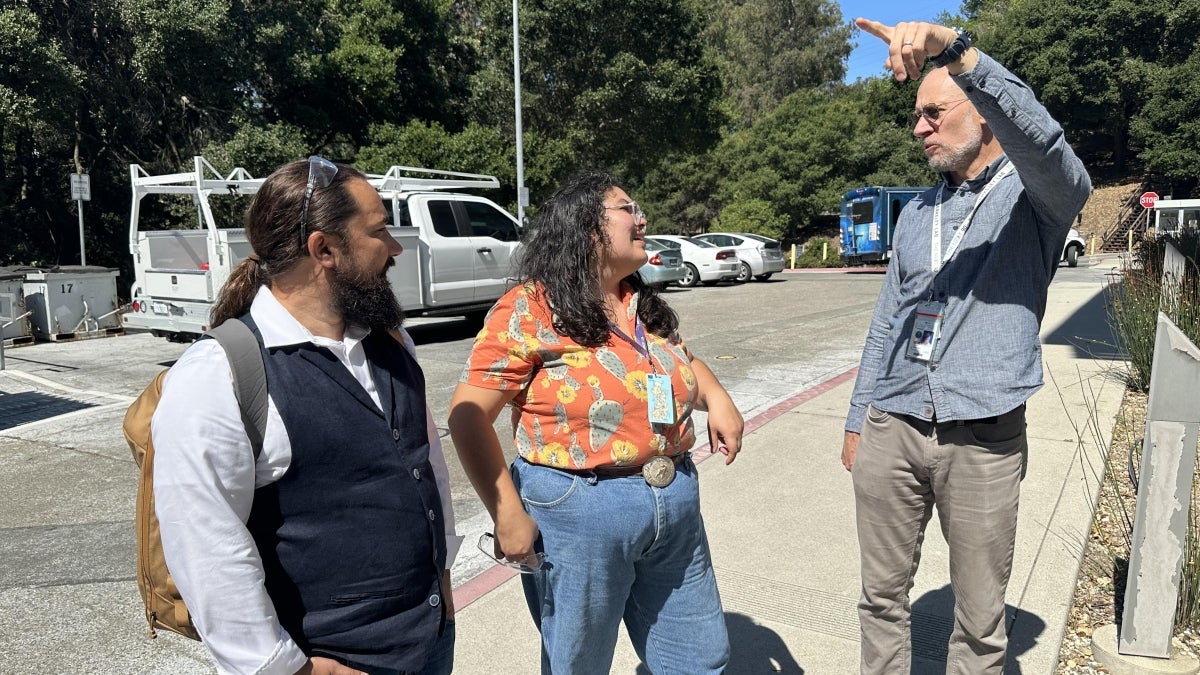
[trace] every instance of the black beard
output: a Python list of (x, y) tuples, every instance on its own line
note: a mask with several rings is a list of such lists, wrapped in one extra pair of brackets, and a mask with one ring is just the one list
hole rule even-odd
[(375, 274), (349, 266), (344, 271), (334, 268), (331, 272), (332, 305), (346, 323), (368, 327), (372, 330), (386, 331), (401, 326), (405, 316), (386, 276), (386, 270), (381, 274)]

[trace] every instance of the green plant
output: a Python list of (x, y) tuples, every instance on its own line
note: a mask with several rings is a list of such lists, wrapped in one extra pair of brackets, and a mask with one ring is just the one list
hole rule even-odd
[[(1180, 237), (1149, 239), (1139, 242), (1133, 253), (1134, 265), (1126, 271), (1121, 281), (1110, 285), (1108, 291), (1110, 324), (1126, 348), (1130, 364), (1127, 380), (1128, 386), (1140, 391), (1148, 390), (1152, 371), (1158, 313), (1163, 312), (1194, 344), (1200, 341), (1200, 239), (1195, 232), (1186, 231)], [(1177, 631), (1200, 628), (1200, 489), (1200, 482), (1194, 474), (1175, 622)], [(1165, 250), (1168, 241), (1182, 254), (1184, 261), (1183, 272), (1164, 273)], [(1127, 504), (1121, 503), (1121, 512), (1128, 515)]]
[(803, 251), (796, 257), (795, 266), (799, 268), (825, 268), (844, 267), (845, 263), (841, 259), (837, 240), (833, 238), (819, 237), (812, 237), (804, 245)]

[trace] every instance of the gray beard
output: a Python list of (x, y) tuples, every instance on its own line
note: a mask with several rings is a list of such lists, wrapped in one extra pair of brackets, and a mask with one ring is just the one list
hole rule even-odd
[(331, 273), (332, 305), (346, 323), (368, 327), (372, 330), (388, 330), (402, 325), (405, 316), (386, 276), (386, 269), (384, 275), (372, 274), (364, 270), (350, 269), (344, 271), (334, 268)]
[(952, 147), (943, 145), (941, 156), (929, 159), (929, 165), (934, 171), (942, 173), (965, 172), (978, 155), (982, 148), (982, 131), (975, 127), (974, 132), (957, 145)]

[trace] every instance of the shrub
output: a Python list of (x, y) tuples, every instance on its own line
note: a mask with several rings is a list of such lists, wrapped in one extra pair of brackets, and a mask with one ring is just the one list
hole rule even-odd
[[(825, 268), (844, 267), (845, 263), (841, 259), (837, 240), (833, 238), (813, 237), (804, 244), (803, 251), (796, 257), (796, 268)], [(821, 257), (824, 251), (825, 258)]]

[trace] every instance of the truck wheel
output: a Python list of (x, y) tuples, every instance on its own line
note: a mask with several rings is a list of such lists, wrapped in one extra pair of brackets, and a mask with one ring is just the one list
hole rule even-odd
[(1078, 263), (1078, 247), (1074, 246), (1070, 246), (1067, 251), (1066, 259), (1067, 259), (1068, 266), (1072, 268), (1077, 267)]
[(738, 284), (748, 282), (752, 276), (752, 272), (749, 266), (746, 262), (740, 262), (738, 275), (735, 280)]
[(681, 287), (689, 288), (694, 287), (698, 284), (700, 279), (698, 270), (692, 263), (685, 263), (685, 276), (678, 282)]

